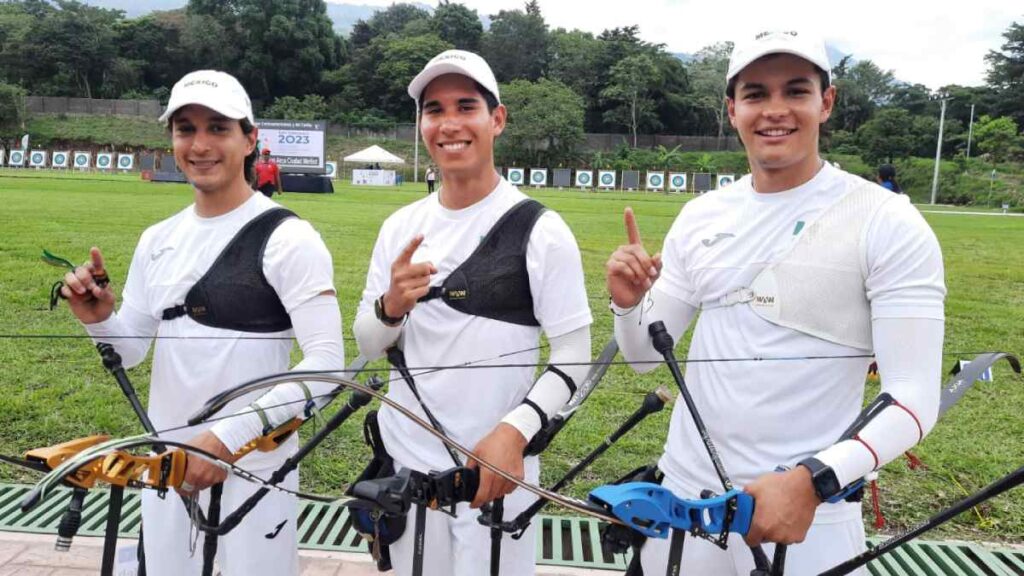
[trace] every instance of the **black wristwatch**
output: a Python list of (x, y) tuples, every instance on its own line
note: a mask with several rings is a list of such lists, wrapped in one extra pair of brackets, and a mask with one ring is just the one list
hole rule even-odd
[(406, 318), (407, 314), (397, 318), (393, 317), (387, 315), (384, 308), (384, 294), (374, 301), (374, 309), (377, 319), (386, 325), (393, 327), (400, 325)]
[(811, 473), (813, 486), (817, 497), (824, 503), (841, 492), (842, 488), (833, 469), (819, 460), (813, 457), (809, 457), (799, 463), (798, 466), (805, 466)]

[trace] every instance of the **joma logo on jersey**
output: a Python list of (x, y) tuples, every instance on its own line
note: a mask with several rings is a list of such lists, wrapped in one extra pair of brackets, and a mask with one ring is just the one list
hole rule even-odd
[(767, 306), (774, 306), (775, 302), (775, 296), (755, 296), (752, 302), (756, 305)]

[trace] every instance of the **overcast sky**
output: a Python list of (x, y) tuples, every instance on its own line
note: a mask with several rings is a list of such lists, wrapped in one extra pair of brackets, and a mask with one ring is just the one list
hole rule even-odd
[[(795, 0), (782, 1), (728, 0), (539, 0), (543, 14), (550, 28), (582, 29), (596, 34), (605, 29), (638, 24), (643, 40), (665, 44), (671, 52), (694, 52), (709, 44), (768, 29), (816, 29), (834, 47), (859, 59), (870, 59), (884, 69), (892, 70), (899, 80), (924, 84), (933, 89), (949, 84), (976, 85), (984, 82), (986, 67), (984, 55), (1005, 43), (1002, 35), (1013, 21), (1024, 23), (1024, 10), (1019, 2), (1011, 0), (988, 0), (913, 2), (897, 0), (858, 0), (850, 2)], [(482, 14), (496, 14), (499, 10), (521, 8), (525, 2), (518, 0), (456, 0)], [(348, 2), (387, 6), (392, 0), (348, 0)]]

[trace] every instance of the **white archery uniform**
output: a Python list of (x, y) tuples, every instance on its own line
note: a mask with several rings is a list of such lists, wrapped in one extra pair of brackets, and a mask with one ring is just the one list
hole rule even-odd
[[(113, 343), (127, 368), (139, 364), (149, 351), (149, 338), (109, 338), (116, 335), (156, 336), (152, 366), (148, 413), (157, 430), (180, 426), (212, 396), (249, 380), (288, 370), (293, 336), (303, 350), (303, 360), (294, 369), (330, 369), (344, 366), (340, 313), (335, 296), (320, 295), (334, 290), (332, 259), (319, 235), (308, 222), (293, 218), (283, 221), (270, 236), (264, 254), (262, 271), (292, 320), (293, 329), (272, 333), (248, 333), (203, 326), (187, 316), (161, 322), (162, 310), (183, 302), (187, 292), (207, 271), (222, 250), (244, 225), (265, 211), (280, 205), (255, 192), (246, 202), (226, 214), (209, 218), (198, 217), (193, 205), (144, 231), (137, 245), (124, 288), (120, 310), (104, 322), (85, 326), (94, 340)], [(272, 490), (233, 531), (219, 539), (217, 561), (223, 574), (280, 576), (298, 573), (296, 528), (297, 498)], [(173, 494), (162, 500), (152, 491), (142, 492), (147, 572), (151, 576), (200, 574), (202, 551), (191, 554), (190, 522), (179, 498)], [(232, 402), (221, 414), (228, 415), (241, 410), (250, 414), (160, 435), (183, 442), (210, 428), (232, 452), (262, 433), (263, 424), (247, 406), (259, 397), (258, 393)], [(302, 411), (304, 394), (295, 383), (277, 387), (258, 401), (263, 406), (288, 405), (266, 410), (271, 424), (281, 424)], [(236, 463), (265, 479), (298, 447), (296, 436), (271, 453), (252, 452)], [(235, 509), (257, 486), (230, 475), (224, 483), (222, 518)], [(326, 392), (330, 387), (322, 383), (306, 383), (314, 395)], [(281, 485), (297, 490), (298, 475), (295, 471)], [(202, 499), (204, 510), (208, 499), (204, 490)]]
[[(789, 190), (764, 195), (753, 190), (750, 177), (686, 203), (664, 242), (662, 276), (654, 283), (642, 321), (637, 310), (615, 319), (616, 337), (629, 361), (661, 359), (650, 344), (646, 326), (661, 319), (677, 341), (703, 305), (688, 352), (688, 359), (736, 359), (814, 356), (862, 356), (848, 359), (770, 361), (722, 361), (686, 364), (686, 381), (730, 477), (739, 488), (780, 465), (793, 466), (811, 455), (831, 466), (844, 486), (908, 450), (933, 426), (938, 408), (945, 293), (942, 258), (936, 238), (918, 211), (902, 195), (883, 201), (872, 217), (847, 218), (858, 245), (863, 288), (870, 306), (870, 330), (883, 379), (883, 392), (890, 392), (903, 408), (889, 407), (859, 434), (861, 439), (833, 445), (862, 409), (868, 349), (844, 345), (773, 323), (758, 315), (749, 304), (719, 305), (722, 298), (750, 285), (767, 265), (790, 249), (826, 210), (866, 182), (826, 163), (809, 182)], [(815, 574), (855, 555), (865, 548), (859, 503), (820, 504), (805, 543), (793, 546), (786, 560), (787, 575)], [(659, 464), (666, 476), (665, 485), (681, 497), (697, 498), (703, 488), (721, 491), (721, 485), (684, 404), (674, 407), (665, 450)], [(686, 540), (682, 569), (690, 574), (747, 574), (753, 567), (752, 556), (739, 535), (733, 535), (728, 553), (693, 537)], [(832, 306), (788, 300), (782, 295), (782, 308), (827, 320), (833, 312), (858, 303), (833, 298)], [(669, 541), (650, 539), (642, 552), (646, 576), (664, 575)], [(824, 276), (814, 288), (829, 296), (839, 292)], [(842, 339), (849, 326), (834, 329)]]
[[(551, 364), (556, 364), (556, 342), (568, 337), (570, 355), (561, 360), (583, 362), (590, 360), (589, 326), (592, 321), (585, 290), (580, 253), (570, 229), (556, 213), (548, 210), (539, 217), (529, 237), (526, 257), (534, 314), (541, 327), (519, 325), (458, 312), (439, 299), (417, 304), (401, 328), (388, 328), (376, 319), (373, 302), (390, 287), (390, 266), (415, 235), (422, 234), (424, 238), (411, 262), (431, 261), (437, 270), (430, 283), (437, 286), (469, 256), (504, 212), (527, 197), (502, 178), (496, 188), (479, 202), (458, 211), (441, 206), (439, 192), (400, 209), (383, 223), (375, 246), (354, 330), (361, 352), (369, 358), (379, 357), (401, 334), (404, 353), (424, 402), (450, 437), (471, 449), (502, 420), (518, 428), (528, 440), (540, 428), (539, 417), (528, 407), (520, 404), (533, 385), (541, 330), (552, 340)], [(428, 511), (423, 574), (475, 576), (486, 573), (490, 556), (489, 531), (477, 523), (478, 512), (461, 502), (455, 518)], [(444, 470), (455, 465), (441, 442), (394, 410), (383, 407), (378, 419), (386, 449), (395, 461), (396, 470), (405, 467), (425, 472)], [(531, 527), (522, 539), (502, 538), (501, 575), (508, 576), (534, 574), (535, 536)], [(414, 511), (409, 511), (410, 519), (401, 538), (391, 546), (391, 558), (398, 575), (411, 573)], [(388, 396), (422, 416), (422, 410), (404, 382), (393, 371)], [(443, 370), (417, 375), (416, 366), (449, 366), (493, 358), (481, 364), (526, 364), (520, 368)], [(533, 502), (534, 496), (519, 488), (504, 498), (504, 517), (509, 520)], [(565, 395), (549, 409), (553, 412), (569, 399), (565, 384), (552, 373), (546, 373), (533, 389), (544, 384)], [(540, 473), (536, 456), (525, 460), (525, 481), (536, 483)], [(579, 383), (582, 379), (580, 366), (562, 368)], [(520, 350), (528, 351), (500, 358), (496, 356)]]

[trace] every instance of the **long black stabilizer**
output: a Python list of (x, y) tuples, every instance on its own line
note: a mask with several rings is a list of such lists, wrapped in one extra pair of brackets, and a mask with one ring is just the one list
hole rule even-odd
[(875, 547), (820, 574), (819, 576), (838, 576), (847, 574), (883, 555), (888, 553), (905, 543), (935, 528), (962, 513), (988, 500), (1024, 483), (1024, 467), (1021, 467), (946, 509), (936, 514), (924, 522), (910, 529), (896, 535)]

